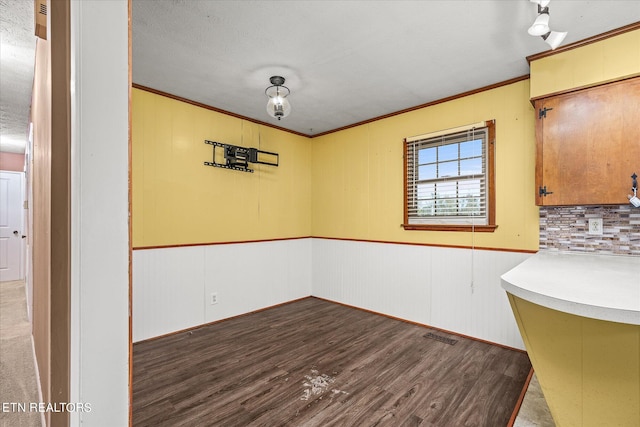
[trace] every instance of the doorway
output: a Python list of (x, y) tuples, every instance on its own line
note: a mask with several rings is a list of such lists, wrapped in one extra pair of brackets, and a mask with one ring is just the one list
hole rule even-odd
[(0, 282), (15, 281), (24, 279), (24, 240), (26, 236), (23, 233), (23, 216), (24, 210), (23, 201), (24, 173), (20, 172), (4, 171), (0, 171)]

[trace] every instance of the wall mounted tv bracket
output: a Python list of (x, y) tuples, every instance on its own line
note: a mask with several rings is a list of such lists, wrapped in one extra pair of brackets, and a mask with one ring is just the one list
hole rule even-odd
[[(254, 172), (249, 167), (249, 163), (262, 164), (278, 167), (279, 163), (279, 155), (276, 153), (259, 150), (255, 148), (249, 148), (226, 144), (213, 141), (205, 140), (205, 144), (213, 145), (213, 162), (204, 162), (204, 165), (209, 166), (218, 167), (248, 172)], [(221, 150), (225, 160), (224, 163), (215, 161)], [(216, 153), (216, 148), (220, 149)]]

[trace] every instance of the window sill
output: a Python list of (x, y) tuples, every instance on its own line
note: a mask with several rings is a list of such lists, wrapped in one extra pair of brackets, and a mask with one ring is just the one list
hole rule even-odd
[(494, 232), (499, 225), (452, 225), (430, 224), (402, 224), (402, 227), (406, 230), (429, 231), (446, 231), (475, 232)]

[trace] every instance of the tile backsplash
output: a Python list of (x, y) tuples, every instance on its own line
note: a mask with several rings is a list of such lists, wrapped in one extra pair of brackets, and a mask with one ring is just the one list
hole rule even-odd
[[(574, 206), (552, 207), (540, 207), (540, 250), (565, 251), (577, 252), (640, 256), (640, 208), (634, 208), (630, 205), (621, 205), (619, 206)], [(595, 235), (589, 234), (589, 218), (603, 218), (603, 235)]]

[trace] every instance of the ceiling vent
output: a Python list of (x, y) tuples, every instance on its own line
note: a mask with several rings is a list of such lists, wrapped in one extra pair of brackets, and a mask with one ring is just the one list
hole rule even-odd
[(47, 0), (34, 0), (35, 9), (34, 13), (35, 19), (35, 35), (42, 39), (47, 39)]

